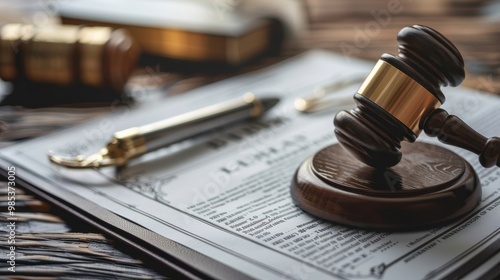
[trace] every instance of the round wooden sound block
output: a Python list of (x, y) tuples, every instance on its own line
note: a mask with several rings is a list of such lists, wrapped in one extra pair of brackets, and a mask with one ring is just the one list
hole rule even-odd
[(399, 164), (391, 168), (381, 170), (366, 165), (354, 158), (338, 144), (328, 146), (303, 162), (297, 171), (291, 185), (291, 197), (297, 205), (309, 213), (330, 221), (351, 226), (376, 229), (393, 230), (414, 229), (437, 225), (459, 218), (475, 208), (481, 199), (481, 191), (479, 179), (472, 166), (462, 158), (449, 150), (435, 145), (417, 142), (415, 143), (402, 143), (403, 158)]

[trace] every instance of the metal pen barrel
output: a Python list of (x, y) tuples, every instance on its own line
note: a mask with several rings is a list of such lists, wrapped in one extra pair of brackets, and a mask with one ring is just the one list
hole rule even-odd
[(257, 117), (261, 114), (256, 114), (256, 107), (261, 106), (255, 98), (251, 99), (250, 95), (223, 103), (214, 105), (153, 123), (138, 127), (139, 133), (144, 137), (148, 152), (177, 142), (185, 140), (199, 134), (224, 126), (239, 122), (253, 117)]
[(79, 156), (72, 158), (67, 158), (59, 156), (49, 151), (49, 158), (53, 163), (70, 168), (99, 168), (105, 166), (123, 166), (132, 158), (142, 155), (147, 152), (161, 148), (187, 139), (202, 133), (238, 122), (253, 118), (258, 118), (265, 112), (274, 106), (279, 100), (275, 98), (257, 99), (253, 94), (249, 93), (240, 98), (227, 101), (177, 116), (149, 124), (138, 127), (134, 127), (119, 131), (114, 134), (110, 142), (97, 153), (86, 156)]

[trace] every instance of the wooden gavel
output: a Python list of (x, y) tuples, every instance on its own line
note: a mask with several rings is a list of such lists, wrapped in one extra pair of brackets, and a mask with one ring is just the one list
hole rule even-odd
[(124, 29), (113, 29), (109, 27), (90, 27), (71, 25), (52, 25), (40, 27), (26, 24), (11, 23), (0, 26), (0, 79), (13, 82), (20, 81), (24, 83), (25, 81), (63, 86), (86, 86), (105, 89), (110, 89), (116, 92), (121, 93), (134, 69), (140, 53), (140, 49), (134, 39)]
[(479, 155), (479, 161), (484, 167), (500, 166), (500, 138), (496, 137), (488, 138), (478, 133), (456, 116), (450, 115), (444, 110), (439, 108), (445, 102), (445, 97), (439, 87), (444, 86), (458, 86), (465, 78), (463, 58), (455, 46), (440, 33), (426, 26), (415, 25), (401, 29), (397, 37), (399, 52), (398, 56), (383, 54), (354, 97), (357, 107), (349, 111), (341, 111), (335, 117), (334, 122), (336, 135), (342, 146), (359, 160), (373, 167), (382, 169), (396, 165), (402, 159), (401, 141), (414, 142), (422, 130), (429, 136), (436, 137), (442, 142), (466, 149)]

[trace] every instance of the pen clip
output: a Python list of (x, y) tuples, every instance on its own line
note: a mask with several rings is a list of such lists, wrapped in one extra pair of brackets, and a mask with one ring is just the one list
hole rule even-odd
[(75, 157), (64, 157), (56, 155), (53, 151), (49, 151), (49, 160), (54, 163), (68, 168), (82, 169), (89, 168), (99, 168), (109, 166), (120, 166), (125, 164), (129, 160), (125, 158), (114, 158), (110, 157), (107, 148), (102, 148), (98, 153), (92, 154), (87, 156), (79, 155)]
[(97, 153), (86, 156), (81, 155), (74, 157), (64, 157), (56, 155), (53, 151), (49, 151), (49, 160), (55, 164), (69, 168), (81, 169), (88, 168), (99, 168), (109, 166), (123, 166), (132, 158), (145, 153), (147, 149), (144, 138), (138, 128), (135, 127), (116, 132), (109, 143)]
[(348, 102), (351, 103), (353, 94), (349, 92), (350, 93), (339, 95), (333, 95), (343, 89), (351, 85), (360, 83), (364, 81), (364, 77), (359, 76), (349, 79), (343, 79), (329, 85), (317, 87), (313, 92), (309, 94), (302, 97), (297, 98), (294, 103), (295, 108), (302, 113), (311, 113), (320, 111), (329, 108), (337, 106), (344, 105)]

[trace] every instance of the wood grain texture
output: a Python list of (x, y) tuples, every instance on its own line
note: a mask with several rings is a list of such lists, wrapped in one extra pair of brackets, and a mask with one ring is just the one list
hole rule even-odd
[(459, 147), (470, 151), (479, 155), (479, 162), (485, 167), (500, 166), (500, 138), (496, 137), (487, 138), (474, 130), (459, 118), (453, 115), (449, 115), (444, 109), (436, 109), (427, 118), (424, 124), (424, 130), (427, 135), (438, 138), (441, 142)]
[(335, 133), (337, 138), (342, 146), (356, 158), (365, 164), (375, 167), (390, 167), (395, 165), (401, 160), (402, 156), (400, 149), (400, 144), (405, 138), (413, 143), (416, 139), (416, 135), (408, 128), (384, 110), (363, 96), (355, 93), (354, 98), (358, 107), (348, 111), (341, 111), (335, 115), (334, 119)]
[(449, 150), (434, 145), (418, 142), (414, 144), (405, 143), (402, 145), (403, 157), (401, 163), (391, 169), (379, 170), (363, 164), (355, 160), (337, 144), (327, 147), (308, 159), (299, 167), (291, 185), (291, 197), (299, 207), (312, 214), (333, 222), (356, 227), (389, 230), (404, 230), (428, 227), (454, 220), (474, 209), (481, 197), (480, 183), (475, 172), (467, 162)]

